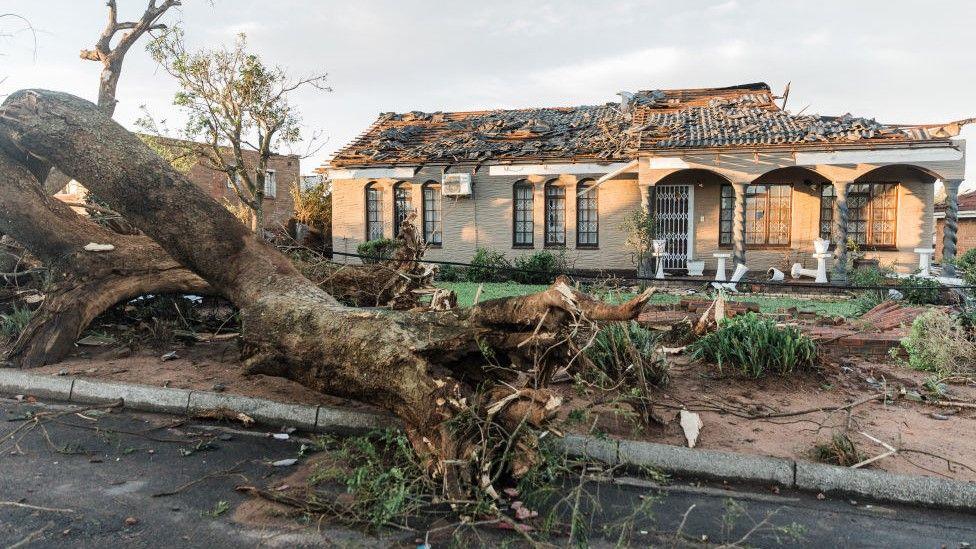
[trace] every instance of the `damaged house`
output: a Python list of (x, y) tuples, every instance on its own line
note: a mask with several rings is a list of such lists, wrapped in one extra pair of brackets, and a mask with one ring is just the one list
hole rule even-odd
[[(326, 170), (334, 186), (333, 246), (336, 252), (353, 253), (364, 240), (393, 236), (401, 219), (416, 210), (432, 260), (468, 262), (478, 247), (488, 247), (512, 257), (544, 249), (564, 250), (575, 269), (632, 271), (636, 267), (623, 225), (638, 207), (653, 212), (658, 238), (666, 239), (665, 267), (672, 272), (685, 274), (690, 260), (714, 270), (717, 254), (728, 253), (755, 272), (800, 261), (809, 264), (815, 238), (854, 243), (861, 254), (906, 272), (918, 266), (917, 248), (930, 248), (934, 238), (934, 184), (941, 179), (947, 190), (946, 226), (954, 227), (957, 208), (953, 206), (964, 171), (964, 141), (954, 139), (961, 123), (930, 125), (892, 125), (854, 116), (822, 116), (784, 111), (764, 82), (721, 88), (620, 92), (621, 102), (595, 106), (456, 112), (383, 114), (359, 137), (337, 153)], [(846, 279), (847, 246), (841, 246), (833, 259), (834, 280)], [(956, 231), (944, 231), (946, 261), (955, 254)]]

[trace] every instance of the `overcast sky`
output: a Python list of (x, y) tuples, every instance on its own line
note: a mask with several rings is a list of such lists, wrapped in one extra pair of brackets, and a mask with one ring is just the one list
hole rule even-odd
[[(843, 0), (577, 1), (411, 1), (213, 0), (184, 0), (185, 5), (166, 20), (183, 24), (192, 47), (231, 43), (236, 33), (246, 32), (255, 52), (297, 75), (326, 70), (334, 93), (304, 92), (297, 100), (309, 131), (321, 131), (329, 139), (322, 151), (302, 163), (306, 174), (363, 130), (383, 111), (450, 110), (590, 104), (614, 101), (617, 90), (721, 86), (765, 80), (777, 92), (792, 80), (788, 109), (825, 114), (853, 113), (887, 122), (912, 123), (941, 122), (976, 116), (976, 43), (972, 37), (976, 2), (965, 0), (931, 2)], [(0, 10), (25, 16), (36, 29), (36, 50), (29, 32), (0, 40), (0, 94), (24, 87), (59, 88), (94, 100), (100, 64), (79, 60), (78, 50), (92, 46), (106, 19), (103, 0), (0, 0)], [(128, 55), (119, 88), (118, 121), (131, 126), (143, 104), (156, 114), (176, 120), (171, 103), (175, 85), (146, 55), (143, 42)], [(120, 18), (131, 19), (141, 14), (145, 0), (119, 0)], [(976, 144), (969, 160), (969, 182), (976, 182)], [(5, 18), (0, 29), (9, 33), (19, 26)], [(976, 137), (971, 125), (962, 137)]]

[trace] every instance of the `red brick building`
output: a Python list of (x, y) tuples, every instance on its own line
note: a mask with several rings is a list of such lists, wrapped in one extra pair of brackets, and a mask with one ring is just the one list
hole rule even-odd
[[(298, 183), (300, 178), (300, 157), (296, 155), (273, 155), (269, 160), (266, 181), (264, 207), (264, 223), (267, 230), (282, 231), (294, 213), (294, 204), (291, 188)], [(222, 204), (228, 203), (236, 205), (240, 203), (235, 191), (229, 183), (226, 173), (213, 170), (201, 162), (196, 162), (187, 173), (187, 177), (214, 199)], [(61, 191), (54, 196), (69, 203), (82, 203), (88, 190), (73, 180)], [(256, 151), (244, 151), (245, 161), (249, 164), (256, 164), (258, 155)]]

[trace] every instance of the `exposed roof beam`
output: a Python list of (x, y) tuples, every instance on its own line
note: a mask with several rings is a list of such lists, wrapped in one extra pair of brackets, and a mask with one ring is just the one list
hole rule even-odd
[(603, 164), (595, 163), (560, 163), (538, 164), (497, 164), (489, 166), (489, 176), (518, 176), (541, 175), (584, 174), (600, 174), (611, 173), (629, 164), (620, 162)]

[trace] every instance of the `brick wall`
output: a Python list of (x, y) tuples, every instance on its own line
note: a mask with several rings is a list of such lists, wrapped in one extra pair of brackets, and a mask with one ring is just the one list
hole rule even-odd
[[(427, 257), (434, 260), (469, 262), (478, 246), (489, 247), (513, 258), (543, 249), (544, 213), (544, 182), (555, 179), (566, 186), (566, 254), (576, 269), (634, 270), (631, 251), (626, 245), (626, 234), (621, 227), (627, 218), (640, 204), (640, 192), (635, 176), (625, 176), (605, 182), (598, 189), (599, 249), (577, 249), (575, 230), (575, 187), (578, 180), (600, 176), (532, 176), (525, 178), (534, 184), (535, 246), (531, 249), (515, 249), (512, 245), (512, 186), (521, 176), (489, 176), (487, 167), (473, 175), (473, 196), (460, 198), (444, 197), (442, 203), (443, 247), (429, 250)], [(754, 272), (773, 267), (786, 271), (794, 260), (812, 268), (813, 240), (819, 237), (820, 191), (803, 181), (819, 182), (807, 171), (786, 169), (768, 177), (795, 184), (792, 199), (791, 245), (781, 249), (747, 249), (747, 263)], [(918, 265), (913, 249), (932, 239), (933, 187), (909, 170), (892, 169), (879, 174), (885, 178), (873, 181), (899, 181), (897, 241), (897, 251), (867, 252), (868, 257), (876, 257), (883, 263), (907, 272)], [(393, 185), (399, 180), (387, 179), (333, 180), (333, 245), (335, 251), (353, 253), (365, 237), (365, 185), (371, 181), (383, 191), (384, 235), (393, 237)], [(694, 253), (697, 259), (706, 260), (706, 269), (714, 269), (716, 263), (711, 254), (720, 250), (718, 235), (720, 187), (725, 180), (711, 172), (686, 170), (663, 180), (662, 184), (690, 184), (694, 186)], [(421, 184), (428, 180), (441, 181), (441, 168), (424, 168), (415, 177), (405, 181), (411, 184), (412, 203), (416, 209), (421, 203)]]
[[(269, 159), (268, 169), (276, 171), (277, 189), (275, 198), (265, 197), (264, 204), (264, 212), (265, 226), (270, 229), (276, 229), (285, 224), (294, 212), (294, 204), (291, 189), (299, 179), (300, 171), (300, 158), (296, 155), (285, 156), (276, 154)], [(188, 173), (189, 179), (206, 191), (211, 197), (223, 204), (225, 199), (236, 204), (240, 204), (234, 189), (228, 186), (228, 180), (225, 173), (213, 170), (198, 162)], [(245, 161), (251, 166), (256, 165), (257, 153), (248, 151), (245, 155)]]
[[(291, 188), (298, 181), (300, 173), (300, 157), (296, 155), (274, 155), (269, 159), (268, 168), (276, 172), (277, 190), (275, 198), (265, 197), (264, 204), (265, 227), (275, 230), (285, 225), (294, 212), (294, 205)], [(239, 205), (239, 200), (234, 189), (228, 186), (227, 177), (225, 173), (212, 170), (201, 163), (196, 163), (187, 174), (187, 177), (218, 202), (224, 204), (224, 199)], [(83, 202), (88, 191), (76, 182), (72, 182), (61, 192), (54, 196), (67, 202)], [(245, 160), (251, 164), (256, 163), (257, 152), (245, 152)], [(84, 210), (75, 208), (80, 212)]]
[[(976, 218), (961, 218), (958, 220), (957, 243), (957, 257), (964, 253), (968, 250), (976, 247)], [(936, 241), (936, 258), (941, 261), (943, 246), (943, 239), (944, 219), (937, 219)]]

